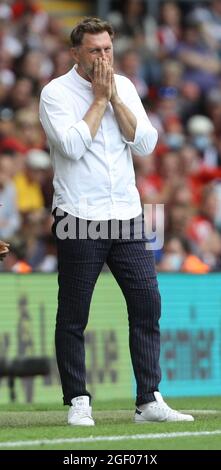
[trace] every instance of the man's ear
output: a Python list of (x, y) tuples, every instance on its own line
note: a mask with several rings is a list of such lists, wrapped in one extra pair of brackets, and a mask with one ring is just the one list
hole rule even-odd
[(79, 59), (78, 48), (76, 47), (71, 47), (71, 55), (77, 65), (79, 63)]

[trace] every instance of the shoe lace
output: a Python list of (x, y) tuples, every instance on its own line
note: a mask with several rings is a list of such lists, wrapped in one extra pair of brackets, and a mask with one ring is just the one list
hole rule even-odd
[(91, 413), (91, 412), (90, 408), (86, 407), (82, 407), (80, 408), (72, 406), (72, 411), (73, 413), (79, 415), (77, 416), (86, 417), (92, 418)]

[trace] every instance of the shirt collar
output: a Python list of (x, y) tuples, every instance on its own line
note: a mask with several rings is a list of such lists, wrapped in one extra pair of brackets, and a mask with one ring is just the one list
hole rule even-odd
[(89, 89), (93, 88), (92, 87), (92, 86), (91, 82), (88, 81), (81, 76), (77, 71), (77, 69), (78, 65), (76, 63), (73, 68), (72, 69), (72, 70), (74, 77), (78, 83)]

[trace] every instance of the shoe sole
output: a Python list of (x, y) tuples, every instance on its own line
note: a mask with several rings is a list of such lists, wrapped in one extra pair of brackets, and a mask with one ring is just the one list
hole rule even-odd
[(136, 424), (148, 424), (160, 422), (167, 422), (164, 420), (159, 421), (161, 420), (159, 420), (155, 421), (157, 420), (150, 421), (152, 420), (140, 420), (138, 421), (134, 419), (133, 423), (134, 422)]
[(138, 419), (134, 418), (134, 420), (133, 420), (135, 424), (144, 424), (149, 423), (147, 424), (156, 423), (163, 423), (168, 422), (166, 423), (181, 422), (194, 422), (194, 417), (193, 419), (189, 419), (171, 420), (166, 420), (168, 419), (162, 420), (152, 420)]
[(91, 424), (87, 424), (77, 423), (69, 423), (71, 422), (67, 423), (71, 426), (84, 426), (88, 427), (95, 426), (95, 423)]

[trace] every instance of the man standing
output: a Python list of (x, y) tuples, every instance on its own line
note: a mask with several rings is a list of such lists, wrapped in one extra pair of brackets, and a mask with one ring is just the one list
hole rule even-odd
[[(128, 312), (130, 352), (137, 386), (135, 421), (193, 421), (193, 416), (182, 414), (170, 409), (163, 400), (158, 390), (161, 375), (159, 366), (160, 336), (159, 330), (160, 300), (155, 271), (153, 253), (145, 249), (145, 236), (143, 228), (141, 240), (135, 237), (136, 226), (141, 210), (139, 195), (136, 188), (131, 151), (145, 157), (153, 151), (157, 141), (157, 132), (150, 122), (133, 85), (128, 78), (113, 73), (113, 30), (110, 24), (97, 18), (86, 18), (75, 27), (71, 34), (72, 50), (75, 66), (66, 74), (51, 81), (42, 91), (40, 103), (40, 119), (48, 138), (54, 169), (54, 196), (53, 207), (55, 218), (54, 231), (56, 235), (58, 254), (59, 290), (56, 329), (56, 351), (65, 404), (69, 404), (68, 423), (72, 425), (95, 425), (91, 414), (90, 395), (86, 388), (84, 333), (87, 323), (91, 298), (96, 281), (105, 261), (113, 273), (126, 299)], [(80, 229), (77, 237), (59, 237), (59, 221), (68, 216), (74, 216), (78, 229), (83, 221), (106, 221), (108, 225), (108, 238), (81, 237)], [(129, 221), (129, 238), (122, 235), (122, 224), (117, 240), (110, 236), (110, 223), (114, 221)]]

